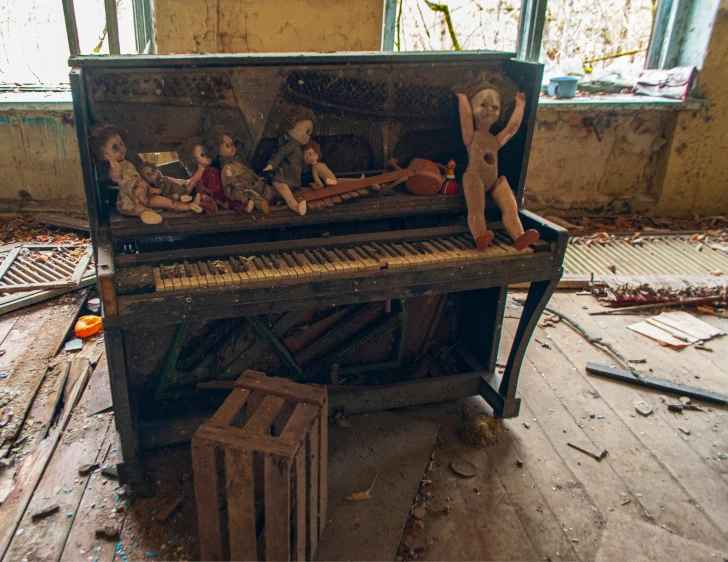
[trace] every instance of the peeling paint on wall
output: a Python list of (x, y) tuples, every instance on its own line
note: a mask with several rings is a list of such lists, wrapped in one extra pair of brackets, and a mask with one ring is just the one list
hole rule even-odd
[(0, 113), (0, 200), (18, 200), (20, 190), (24, 190), (34, 199), (41, 201), (55, 201), (70, 208), (79, 208), (85, 201), (76, 134), (72, 112), (16, 111), (5, 111)]

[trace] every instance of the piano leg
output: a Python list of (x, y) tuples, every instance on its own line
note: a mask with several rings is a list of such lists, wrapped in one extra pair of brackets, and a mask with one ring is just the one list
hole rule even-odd
[(142, 473), (139, 452), (138, 434), (134, 427), (128, 389), (127, 370), (122, 331), (117, 329), (104, 329), (104, 337), (110, 376), (110, 387), (114, 409), (114, 415), (117, 431), (117, 467), (120, 483), (125, 484), (141, 483), (142, 479)]
[[(509, 355), (507, 364), (497, 392), (487, 381), (483, 380), (481, 386), (481, 394), (494, 408), (499, 416), (506, 418), (517, 417), (520, 407), (520, 399), (516, 398), (518, 378), (522, 364), (528, 345), (542, 313), (558, 284), (559, 278), (549, 280), (539, 281), (531, 283)], [(490, 400), (495, 400), (495, 404)]]

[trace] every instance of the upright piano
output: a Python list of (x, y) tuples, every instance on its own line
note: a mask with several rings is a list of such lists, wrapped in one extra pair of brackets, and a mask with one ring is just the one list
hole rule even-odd
[[(517, 60), (510, 53), (448, 53), (71, 57), (71, 84), (99, 288), (102, 299), (105, 342), (118, 436), (119, 475), (124, 482), (139, 481), (143, 450), (186, 441), (223, 401), (233, 380), (246, 368), (328, 387), (332, 414), (360, 413), (479, 395), (502, 417), (518, 416), (517, 380), (526, 348), (542, 311), (561, 277), (567, 232), (528, 211), (519, 211), (525, 229), (538, 229), (542, 240), (519, 252), (503, 230), (498, 209), (489, 198), (485, 215), (497, 237), (485, 252), (477, 251), (467, 227), (463, 194), (422, 196), (409, 193), (402, 184), (391, 190), (363, 190), (342, 201), (327, 201), (300, 217), (284, 206), (273, 206), (270, 213), (239, 214), (229, 209), (208, 215), (164, 213), (162, 223), (149, 226), (136, 217), (120, 215), (115, 209), (116, 187), (108, 178), (108, 168), (93, 161), (89, 132), (94, 125), (110, 122), (127, 130), (129, 147), (143, 159), (169, 160), (161, 167), (169, 176), (188, 177), (174, 156), (181, 142), (219, 124), (227, 127), (241, 144), (240, 155), (258, 172), (275, 151), (281, 129), (281, 109), (284, 103), (301, 104), (316, 113), (313, 138), (320, 143), (324, 162), (342, 179), (385, 172), (392, 157), (405, 167), (415, 157), (444, 164), (454, 159), (458, 182), (467, 166), (453, 85), (484, 71), (507, 74), (527, 96), (524, 121), (516, 136), (499, 152), (499, 165), (521, 206), (543, 67)], [(497, 372), (496, 361), (509, 284), (531, 284), (504, 371)]]

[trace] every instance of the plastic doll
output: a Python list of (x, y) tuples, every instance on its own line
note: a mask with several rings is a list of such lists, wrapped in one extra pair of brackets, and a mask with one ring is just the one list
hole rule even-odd
[(314, 114), (310, 109), (300, 106), (287, 105), (283, 107), (282, 124), (285, 132), (279, 140), (278, 150), (270, 160), (263, 172), (273, 171), (273, 185), (291, 209), (302, 215), (306, 213), (306, 202), (296, 200), (292, 193), (291, 189), (300, 187), (304, 163), (303, 158), (303, 147), (309, 143), (313, 127)]
[(209, 155), (213, 158), (219, 158), (221, 167), (221, 180), (225, 195), (229, 201), (242, 207), (246, 212), (251, 213), (255, 207), (267, 214), (270, 208), (269, 203), (275, 196), (276, 192), (271, 186), (266, 184), (265, 179), (256, 174), (248, 165), (236, 157), (237, 148), (231, 135), (222, 129), (216, 129), (207, 139), (206, 145)]
[(224, 193), (222, 185), (220, 171), (212, 165), (212, 159), (208, 153), (202, 138), (198, 137), (193, 137), (184, 141), (178, 150), (179, 159), (191, 177), (187, 184), (187, 189), (191, 191), (195, 189), (198, 193), (208, 196), (205, 200), (201, 202), (207, 212), (214, 212), (217, 208), (218, 204), (227, 208), (229, 203)]
[(306, 169), (310, 168), (314, 181), (310, 186), (315, 189), (319, 189), (325, 186), (332, 186), (338, 183), (336, 177), (326, 164), (320, 162), (321, 158), (321, 154), (320, 145), (311, 139), (303, 148), (303, 162)]
[(150, 185), (152, 193), (158, 194), (176, 201), (189, 202), (193, 200), (193, 197), (189, 195), (187, 185), (189, 180), (185, 180), (171, 177), (163, 176), (155, 164), (147, 162), (142, 162), (137, 166), (137, 170), (143, 179)]
[(201, 214), (202, 208), (197, 204), (198, 200), (187, 202), (176, 201), (158, 194), (152, 193), (150, 185), (142, 178), (134, 165), (126, 159), (127, 149), (120, 129), (113, 125), (101, 125), (92, 130), (94, 156), (98, 162), (108, 161), (110, 166), (109, 177), (118, 185), (119, 189), (116, 205), (118, 212), (127, 215), (139, 216), (146, 224), (158, 224), (163, 219), (154, 209), (170, 210), (178, 212), (194, 211)]
[(519, 130), (523, 117), (526, 99), (523, 92), (515, 94), (515, 108), (505, 128), (495, 136), (489, 130), (506, 114), (502, 110), (502, 101), (515, 93), (516, 87), (510, 80), (486, 72), (470, 83), (454, 88), (457, 93), (463, 141), (468, 150), (469, 162), (463, 177), (463, 185), (468, 211), (468, 225), (479, 250), (485, 250), (493, 240), (494, 233), (486, 228), (485, 211), (486, 192), (490, 191), (501, 212), (504, 226), (519, 251), (538, 241), (539, 233), (535, 230), (524, 231), (518, 213), (517, 202), (505, 176), (498, 176), (498, 152)]

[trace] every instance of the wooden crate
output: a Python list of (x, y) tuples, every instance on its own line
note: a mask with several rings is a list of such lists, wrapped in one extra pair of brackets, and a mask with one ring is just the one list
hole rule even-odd
[(236, 382), (233, 391), (213, 417), (202, 425), (191, 440), (201, 560), (312, 560), (326, 519), (327, 499), (327, 393), (325, 389), (294, 383), (288, 379), (268, 377), (255, 371), (245, 371)]

